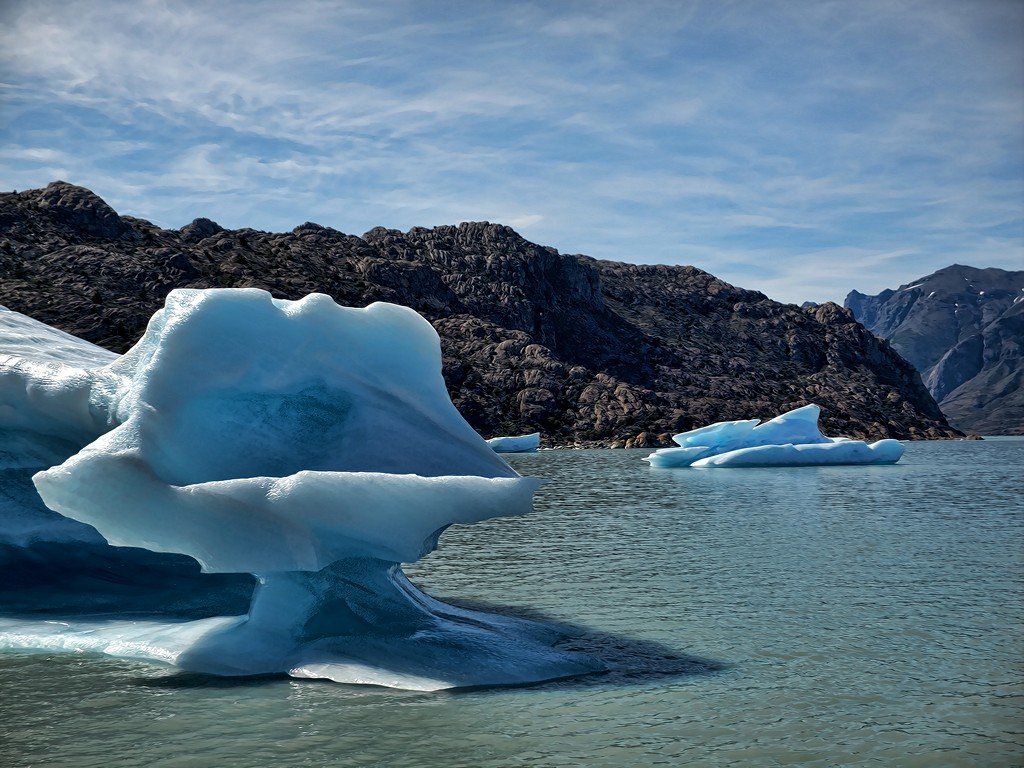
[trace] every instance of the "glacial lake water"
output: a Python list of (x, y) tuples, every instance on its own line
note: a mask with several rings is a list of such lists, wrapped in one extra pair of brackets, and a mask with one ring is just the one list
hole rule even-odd
[(435, 596), (580, 625), (582, 646), (603, 656), (614, 669), (603, 675), (520, 688), (421, 693), (280, 678), (232, 680), (178, 674), (169, 668), (96, 656), (0, 653), (0, 766), (29, 766), (339, 766), (424, 767), (765, 765), (858, 766), (1006, 766), (1024, 763), (1024, 438), (980, 441), (910, 443), (899, 466), (779, 469), (653, 470), (640, 461), (645, 451), (555, 451), (508, 457), (521, 473), (550, 478), (538, 494), (535, 515), (448, 530), (439, 551), (406, 571)]

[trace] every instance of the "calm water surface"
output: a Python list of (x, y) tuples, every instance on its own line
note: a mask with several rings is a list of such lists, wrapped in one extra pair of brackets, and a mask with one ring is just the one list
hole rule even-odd
[(548, 617), (587, 628), (579, 644), (607, 659), (614, 671), (587, 679), (527, 687), (426, 694), (284, 679), (237, 681), (180, 675), (162, 667), (90, 656), (0, 654), (0, 766), (530, 766), (763, 765), (992, 766), (1024, 764), (1024, 510), (1021, 498), (1024, 438), (979, 442), (913, 443), (895, 467), (708, 470), (651, 470), (639, 460), (644, 451), (557, 451), (510, 457), (518, 471), (551, 479), (538, 495), (536, 514), (448, 530), (439, 551), (408, 570), (412, 579), (437, 596)]

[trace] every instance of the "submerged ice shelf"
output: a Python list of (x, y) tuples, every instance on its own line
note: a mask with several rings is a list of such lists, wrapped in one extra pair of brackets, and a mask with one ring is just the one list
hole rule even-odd
[[(427, 321), (408, 308), (379, 303), (362, 309), (342, 308), (322, 294), (285, 302), (257, 289), (173, 290), (137, 345), (119, 358), (67, 336), (62, 349), (33, 321), (0, 311), (0, 395), (0, 442), (8, 446), (0, 456), (20, 484), (0, 509), (21, 533), (0, 532), (8, 561), (18, 563), (19, 549), (57, 545), (147, 562), (157, 592), (162, 568), (181, 569), (183, 559), (200, 564), (203, 573), (174, 571), (191, 595), (193, 584), (209, 585), (207, 605), (195, 605), (190, 621), (152, 609), (144, 620), (100, 620), (84, 615), (0, 618), (0, 647), (88, 650), (158, 660), (192, 671), (229, 675), (275, 673), (422, 689), (529, 682), (595, 671), (598, 661), (556, 648), (559, 632), (542, 623), (456, 608), (430, 598), (407, 580), (399, 567), (433, 551), (447, 526), (530, 512), (537, 480), (520, 476), (489, 448), (453, 407), (443, 383), (439, 339)], [(227, 615), (213, 607), (238, 602), (239, 595), (252, 595), (245, 615)]]
[(673, 436), (679, 447), (658, 450), (643, 459), (658, 468), (685, 467), (739, 467), (892, 464), (898, 462), (904, 450), (899, 440), (885, 439), (872, 443), (840, 437), (831, 438), (822, 434), (818, 426), (821, 407), (811, 404), (783, 414), (765, 423), (757, 419), (720, 422)]

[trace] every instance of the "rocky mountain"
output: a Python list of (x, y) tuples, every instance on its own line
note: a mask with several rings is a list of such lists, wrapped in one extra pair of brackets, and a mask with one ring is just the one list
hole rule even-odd
[(844, 301), (856, 318), (877, 335), (884, 338), (922, 373), (924, 382), (951, 423), (960, 429), (981, 434), (1024, 434), (1024, 272), (953, 265), (896, 289), (869, 296), (853, 290)]
[(771, 415), (813, 401), (824, 407), (823, 426), (833, 433), (861, 437), (938, 438), (955, 436), (912, 366), (855, 321), (850, 312), (830, 302), (803, 310), (730, 285), (695, 267), (645, 266), (596, 260), (533, 244), (506, 226), (483, 222), (400, 231), (376, 228), (359, 237), (307, 222), (286, 233), (226, 229), (200, 218), (178, 230), (168, 230), (139, 219), (119, 215), (91, 191), (58, 181), (43, 189), (0, 195), (0, 304), (119, 352), (131, 346), (170, 290), (177, 287), (258, 287), (292, 300), (314, 291), (327, 293), (343, 304), (359, 306), (378, 300), (407, 304), (428, 318), (441, 336), (445, 375), (453, 400), (471, 424), (485, 436), (542, 431), (546, 444), (653, 445), (666, 443), (671, 433), (719, 420)]

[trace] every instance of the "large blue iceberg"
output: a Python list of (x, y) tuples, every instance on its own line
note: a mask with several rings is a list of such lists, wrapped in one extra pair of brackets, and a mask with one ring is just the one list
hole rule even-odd
[(644, 458), (654, 467), (662, 468), (681, 467), (736, 467), (805, 466), (872, 464), (894, 464), (902, 457), (904, 449), (899, 440), (885, 439), (872, 443), (840, 437), (828, 437), (822, 434), (818, 426), (820, 406), (810, 404), (783, 414), (763, 424), (757, 419), (720, 422), (677, 435), (672, 438), (680, 447), (661, 449)]
[(433, 551), (447, 526), (530, 512), (538, 480), (519, 476), (465, 422), (451, 403), (442, 380), (439, 339), (429, 323), (408, 308), (378, 302), (363, 309), (342, 308), (323, 294), (286, 302), (257, 289), (173, 290), (137, 345), (120, 358), (12, 312), (0, 310), (0, 538), (13, 574), (22, 553), (87, 548), (105, 558), (139, 557), (140, 570), (174, 569), (186, 595), (209, 594), (209, 603), (251, 600), (233, 615), (195, 605), (183, 614), (118, 617), (116, 598), (102, 617), (93, 614), (39, 615), (29, 607), (0, 619), (0, 647), (90, 651), (162, 661), (192, 671), (228, 675), (276, 673), (425, 690), (459, 686), (522, 683), (594, 671), (599, 665), (586, 656), (558, 649), (559, 632), (542, 623), (457, 608), (430, 598), (410, 583), (399, 567)]

